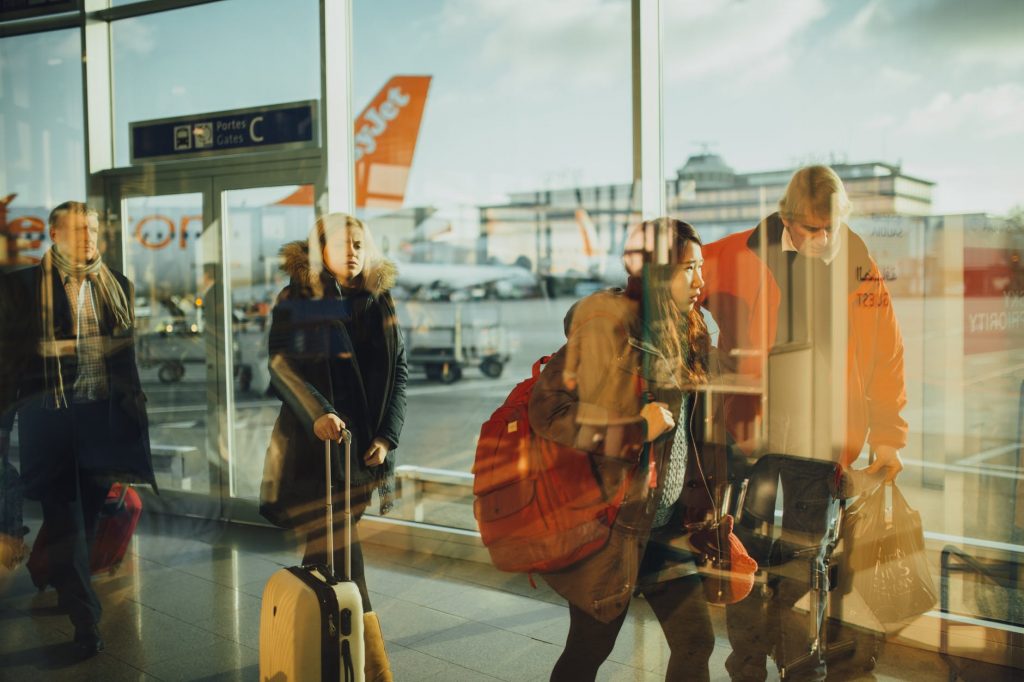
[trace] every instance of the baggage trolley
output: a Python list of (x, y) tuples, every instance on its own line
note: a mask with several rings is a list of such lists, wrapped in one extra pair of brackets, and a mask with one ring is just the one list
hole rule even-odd
[[(801, 650), (781, 651), (782, 633), (777, 631), (772, 651), (781, 679), (788, 679), (801, 670), (848, 659), (868, 670), (874, 669), (882, 638), (870, 632), (843, 628), (844, 639), (840, 640), (841, 595), (830, 605), (837, 583), (839, 558), (835, 553), (840, 537), (846, 500), (883, 482), (884, 474), (869, 478), (862, 474), (845, 475), (837, 463), (779, 454), (767, 454), (760, 457), (744, 474), (734, 504), (735, 532), (759, 566), (754, 589), (748, 599), (772, 600), (781, 580), (803, 582), (808, 593), (806, 640)], [(776, 604), (775, 608), (792, 608), (793, 604)]]

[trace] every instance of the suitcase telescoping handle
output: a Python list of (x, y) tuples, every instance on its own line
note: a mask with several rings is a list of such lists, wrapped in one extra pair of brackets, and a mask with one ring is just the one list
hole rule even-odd
[[(352, 434), (348, 429), (342, 429), (340, 441), (344, 443), (344, 522), (344, 571), (343, 580), (351, 581), (351, 491), (350, 487), (351, 475), (351, 463), (350, 459)], [(328, 569), (332, 577), (337, 577), (334, 559), (333, 514), (331, 458), (331, 439), (325, 441), (326, 504), (326, 536)]]

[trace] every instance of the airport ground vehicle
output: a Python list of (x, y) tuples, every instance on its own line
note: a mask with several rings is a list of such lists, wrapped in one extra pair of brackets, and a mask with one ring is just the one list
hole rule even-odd
[[(197, 323), (187, 323), (188, 318), (184, 314), (158, 322), (137, 336), (137, 357), (140, 368), (158, 367), (157, 376), (162, 384), (175, 384), (185, 377), (188, 365), (200, 365), (208, 362), (206, 330), (200, 331)], [(240, 312), (234, 310), (233, 361), (233, 370), (240, 389), (244, 391), (249, 390), (253, 380), (253, 364), (259, 360), (258, 354), (265, 346), (263, 328), (249, 323)]]
[(490, 315), (485, 314), (481, 305), (445, 302), (427, 304), (407, 302), (400, 308), (405, 314), (401, 315), (409, 368), (423, 370), (429, 379), (448, 384), (454, 383), (462, 378), (464, 367), (477, 366), (486, 377), (499, 378), (510, 358), (506, 331), (500, 320), (500, 309), (489, 305)]

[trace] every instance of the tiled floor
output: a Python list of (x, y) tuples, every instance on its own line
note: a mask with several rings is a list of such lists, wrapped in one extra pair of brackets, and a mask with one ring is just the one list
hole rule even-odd
[[(70, 643), (71, 627), (66, 617), (57, 613), (55, 592), (37, 593), (24, 569), (0, 576), (0, 680), (204, 680), (258, 680), (258, 628), (260, 597), (266, 579), (282, 566), (295, 563), (298, 555), (283, 533), (272, 530), (145, 514), (129, 556), (117, 574), (96, 579), (105, 610), (101, 627), (108, 648), (102, 655), (76, 663)], [(481, 564), (408, 553), (377, 546), (366, 547), (368, 583), (385, 632), (396, 678), (400, 682), (480, 680), (546, 681), (569, 627), (565, 604), (544, 585), (534, 591), (523, 576), (503, 574)], [(645, 602), (636, 599), (610, 659), (602, 667), (599, 680), (663, 680), (668, 650), (657, 623)], [(946, 679), (947, 665), (936, 655), (889, 645), (874, 676), (847, 679), (912, 680)], [(713, 609), (718, 640), (711, 662), (712, 679), (725, 680), (724, 661), (728, 651), (721, 609)], [(983, 679), (994, 682), (1007, 670), (988, 668)]]

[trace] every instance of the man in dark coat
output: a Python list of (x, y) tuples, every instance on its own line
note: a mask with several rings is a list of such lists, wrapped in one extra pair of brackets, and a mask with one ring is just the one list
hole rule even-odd
[(154, 486), (145, 402), (135, 358), (134, 339), (133, 288), (128, 279), (104, 265), (97, 249), (98, 217), (83, 204), (69, 201), (57, 206), (48, 217), (52, 244), (39, 265), (7, 275), (0, 327), (5, 338), (0, 379), (0, 447), (7, 448), (14, 417), (18, 414), (20, 458), (27, 498), (40, 501), (49, 536), (47, 552), (51, 584), (56, 588), (60, 607), (67, 612), (75, 628), (74, 641), (84, 655), (94, 655), (105, 647), (98, 629), (102, 608), (90, 581), (90, 554), (99, 513), (113, 481), (146, 483)]

